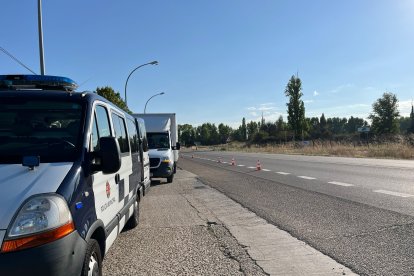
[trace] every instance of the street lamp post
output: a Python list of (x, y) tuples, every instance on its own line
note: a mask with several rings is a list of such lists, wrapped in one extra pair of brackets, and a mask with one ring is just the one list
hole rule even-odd
[(132, 74), (133, 73), (138, 69), (144, 66), (149, 65), (158, 65), (158, 61), (151, 61), (153, 62), (146, 63), (139, 66), (132, 70), (128, 76), (125, 84), (125, 90), (124, 88), (125, 92), (124, 90), (125, 95), (124, 100), (125, 98), (125, 103), (127, 106), (127, 87), (128, 81), (130, 77)]
[(150, 100), (156, 96), (166, 94), (163, 92), (156, 94), (152, 96), (146, 101), (144, 109), (144, 113), (145, 115), (146, 111), (147, 104)]

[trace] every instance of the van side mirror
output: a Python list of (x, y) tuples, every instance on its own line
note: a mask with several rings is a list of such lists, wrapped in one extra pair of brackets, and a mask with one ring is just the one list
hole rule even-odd
[(98, 153), (100, 157), (101, 164), (100, 165), (101, 169), (104, 174), (111, 174), (116, 172), (120, 169), (121, 165), (120, 148), (117, 139), (114, 137), (102, 137), (99, 139), (100, 149)]
[(180, 150), (180, 143), (178, 142), (177, 141), (176, 146), (173, 146), (172, 149), (175, 150)]

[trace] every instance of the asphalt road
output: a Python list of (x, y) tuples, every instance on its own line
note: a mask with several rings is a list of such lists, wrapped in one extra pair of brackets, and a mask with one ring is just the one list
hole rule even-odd
[[(198, 175), (203, 182), (219, 190), (273, 224), (285, 230), (362, 275), (414, 275), (414, 180), (414, 161), (383, 160), (277, 155), (216, 152), (182, 153), (180, 164), (182, 168)], [(255, 170), (259, 159), (262, 171)], [(236, 165), (232, 166), (231, 161), (234, 156)]]
[[(224, 152), (196, 152), (194, 157), (200, 161), (240, 172), (249, 172), (254, 173), (257, 161), (261, 163), (262, 170), (258, 176), (281, 183), (342, 198), (409, 215), (414, 216), (414, 161), (404, 160), (391, 160), (348, 158), (311, 156), (299, 156), (272, 154), (255, 154)], [(234, 156), (236, 166), (229, 165)], [(219, 157), (225, 163), (217, 164)], [(191, 153), (186, 155), (191, 158)]]

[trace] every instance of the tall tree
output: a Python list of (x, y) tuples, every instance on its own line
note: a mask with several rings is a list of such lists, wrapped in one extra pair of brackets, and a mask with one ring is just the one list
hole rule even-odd
[(119, 92), (115, 92), (113, 88), (109, 86), (104, 86), (106, 87), (97, 87), (96, 91), (98, 95), (99, 95), (105, 98), (116, 105), (120, 108), (129, 113), (132, 113), (124, 101), (121, 97)]
[(398, 106), (398, 100), (395, 94), (387, 92), (383, 94), (383, 96), (373, 103), (373, 110), (369, 117), (372, 121), (372, 129), (375, 133), (380, 134), (385, 134), (389, 133), (393, 134), (399, 132), (399, 128), (398, 119), (399, 115)]
[[(310, 131), (309, 130), (312, 139), (320, 138), (321, 131), (319, 119), (318, 117), (313, 117), (309, 119)], [(325, 122), (326, 124), (326, 121)]]
[(409, 133), (414, 133), (414, 107), (412, 103), (412, 109), (410, 114), (411, 124), (410, 128), (408, 130)]
[(247, 132), (246, 121), (244, 117), (243, 116), (241, 128), (240, 129), (242, 137), (242, 141), (246, 141), (247, 139)]
[(247, 124), (247, 129), (248, 139), (251, 140), (252, 140), (254, 136), (259, 130), (259, 124), (257, 122), (251, 121)]
[(319, 121), (320, 131), (323, 132), (327, 129), (327, 121), (323, 112), (322, 114)]
[(350, 134), (356, 133), (358, 128), (363, 126), (367, 124), (362, 118), (355, 117), (351, 116), (348, 120), (346, 127), (346, 131)]
[(279, 132), (285, 130), (285, 123), (283, 119), (283, 117), (281, 114), (276, 122), (277, 128), (277, 129)]
[(185, 124), (183, 125), (178, 125), (178, 134), (180, 143), (181, 143), (184, 145), (193, 145), (195, 141), (195, 131), (191, 124)]
[(228, 140), (230, 137), (232, 133), (232, 131), (231, 127), (222, 123), (221, 122), (218, 126), (218, 131), (220, 142), (221, 143), (223, 144), (228, 142)]
[(288, 114), (288, 123), (291, 128), (294, 132), (295, 136), (298, 137), (302, 134), (305, 117), (305, 109), (304, 104), (301, 98), (303, 95), (302, 90), (302, 86), (300, 78), (296, 76), (292, 76), (287, 85), (285, 91), (285, 96), (289, 97), (289, 101), (287, 104), (288, 110), (287, 108)]

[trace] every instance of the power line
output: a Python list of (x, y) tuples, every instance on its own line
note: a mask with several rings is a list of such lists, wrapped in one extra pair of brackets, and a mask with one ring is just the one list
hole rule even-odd
[(1, 51), (11, 58), (25, 68), (34, 74), (37, 75), (36, 73), (20, 61), (16, 58), (10, 53), (7, 50), (0, 46), (0, 51)]

